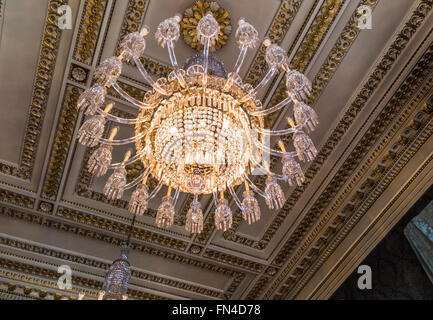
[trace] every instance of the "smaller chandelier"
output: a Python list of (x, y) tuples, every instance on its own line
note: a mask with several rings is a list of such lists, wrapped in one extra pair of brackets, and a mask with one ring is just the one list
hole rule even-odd
[[(98, 147), (89, 158), (88, 169), (92, 174), (99, 177), (113, 169), (104, 188), (104, 194), (109, 199), (118, 199), (123, 196), (124, 190), (135, 187), (129, 203), (129, 211), (136, 215), (144, 215), (150, 202), (164, 184), (169, 189), (157, 211), (156, 223), (159, 228), (167, 228), (173, 225), (175, 213), (174, 208), (180, 193), (194, 194), (194, 199), (186, 217), (186, 231), (199, 234), (203, 229), (203, 211), (198, 197), (202, 194), (210, 194), (214, 196), (216, 230), (227, 231), (232, 225), (232, 213), (224, 192), (228, 190), (241, 211), (243, 219), (249, 224), (260, 220), (260, 207), (255, 194), (262, 196), (270, 209), (277, 210), (284, 205), (284, 195), (278, 181), (285, 181), (291, 185), (301, 185), (305, 179), (299, 161), (312, 161), (318, 152), (307, 133), (318, 125), (318, 117), (314, 110), (305, 103), (311, 93), (311, 83), (303, 74), (289, 68), (289, 60), (284, 50), (266, 38), (263, 43), (266, 48), (265, 58), (269, 68), (261, 82), (254, 87), (241, 79), (239, 72), (248, 50), (257, 47), (259, 40), (257, 30), (243, 18), (239, 19), (236, 37), (240, 52), (232, 72), (227, 73), (224, 64), (210, 51), (221, 34), (220, 27), (211, 13), (207, 13), (197, 24), (197, 38), (203, 46), (203, 51), (187, 60), (183, 68), (178, 65), (174, 49), (180, 34), (180, 14), (160, 22), (154, 36), (162, 47), (167, 47), (173, 70), (168, 76), (154, 80), (146, 71), (140, 59), (145, 49), (145, 37), (149, 31), (147, 27), (138, 32), (127, 35), (121, 42), (119, 55), (104, 60), (95, 71), (96, 84), (81, 95), (77, 107), (89, 116), (79, 130), (78, 141), (88, 147)], [(146, 93), (143, 102), (135, 99), (122, 89), (117, 82), (124, 62), (133, 62), (152, 89)], [(276, 105), (265, 108), (257, 95), (278, 72), (286, 72), (287, 98)], [(112, 88), (139, 110), (136, 119), (125, 119), (111, 114), (112, 104), (103, 106), (108, 86)], [(265, 129), (265, 116), (291, 105), (292, 114), (287, 118), (289, 127), (278, 130)], [(134, 126), (135, 136), (123, 139), (115, 139), (119, 129), (115, 126), (105, 139), (104, 134), (107, 121)], [(127, 152), (121, 162), (112, 163), (113, 146), (135, 144), (135, 153)], [(291, 134), (294, 151), (287, 151), (283, 141), (279, 141), (279, 149), (272, 148), (264, 143), (271, 137), (280, 137)], [(138, 178), (128, 182), (125, 166), (141, 160), (145, 168)], [(260, 169), (268, 175), (264, 190), (260, 189), (248, 178), (253, 169)], [(272, 172), (268, 163), (260, 161), (265, 154), (281, 157), (282, 174)], [(148, 190), (147, 181), (150, 175), (159, 182), (153, 190)], [(239, 199), (233, 188), (245, 184), (243, 198)]]
[[(128, 256), (130, 249), (130, 240), (133, 233), (135, 221), (137, 215), (134, 215), (130, 225), (128, 234), (126, 242), (121, 248), (121, 253), (120, 257), (113, 262), (107, 270), (105, 280), (101, 290), (99, 292), (97, 300), (127, 300), (128, 298), (127, 293), (129, 281), (131, 277), (131, 273), (130, 264), (128, 260)], [(79, 292), (77, 300), (83, 300), (85, 295), (83, 292)]]
[(128, 245), (123, 245), (121, 249), (121, 256), (116, 260), (112, 264), (107, 271), (105, 281), (102, 289), (99, 293), (98, 300), (127, 300), (127, 295), (128, 283), (131, 276), (130, 264), (128, 260), (128, 254), (130, 249)]

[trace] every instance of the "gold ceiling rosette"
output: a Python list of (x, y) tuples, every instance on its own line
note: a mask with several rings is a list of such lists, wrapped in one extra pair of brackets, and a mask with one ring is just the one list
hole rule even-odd
[(197, 51), (201, 51), (204, 47), (197, 37), (197, 27), (200, 20), (209, 12), (211, 12), (213, 16), (218, 23), (220, 28), (220, 32), (214, 46), (210, 48), (212, 52), (225, 46), (231, 33), (232, 29), (230, 22), (230, 17), (229, 12), (220, 6), (217, 2), (213, 1), (197, 0), (192, 7), (188, 8), (184, 11), (182, 19), (180, 22), (181, 31), (185, 42), (192, 48)]

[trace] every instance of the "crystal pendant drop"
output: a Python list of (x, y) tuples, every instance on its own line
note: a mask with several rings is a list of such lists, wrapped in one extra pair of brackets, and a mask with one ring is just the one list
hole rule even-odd
[(295, 161), (293, 157), (291, 155), (287, 155), (283, 157), (282, 162), (282, 172), (290, 186), (292, 186), (296, 183), (299, 186), (301, 186), (305, 179), (305, 177), (301, 167), (299, 163)]
[(104, 133), (105, 119), (102, 115), (93, 116), (84, 122), (77, 134), (78, 140), (82, 145), (89, 147), (93, 147), (97, 145), (98, 139), (102, 137), (103, 133)]
[(120, 199), (123, 195), (124, 190), (126, 183), (126, 177), (127, 171), (123, 168), (117, 168), (108, 179), (106, 184), (104, 188), (104, 194), (109, 200)]
[(85, 115), (94, 115), (99, 108), (103, 105), (105, 98), (106, 92), (106, 88), (100, 85), (96, 85), (84, 91), (80, 96), (77, 102), (77, 108), (80, 110), (85, 110)]
[(200, 233), (203, 229), (203, 213), (201, 207), (201, 203), (196, 200), (194, 200), (194, 201), (187, 213), (186, 218), (186, 222), (185, 226), (186, 230), (190, 232), (191, 233)]
[(103, 86), (108, 87), (118, 79), (121, 73), (122, 67), (122, 61), (117, 57), (112, 57), (106, 59), (96, 68), (94, 76), (99, 84)]
[(132, 194), (131, 197), (129, 204), (128, 209), (130, 212), (139, 216), (142, 216), (145, 212), (147, 210), (149, 198), (149, 194), (147, 186), (143, 183), (139, 185), (138, 185)]
[(217, 230), (227, 231), (232, 225), (232, 213), (228, 205), (228, 201), (225, 199), (218, 199), (217, 206), (215, 212), (215, 216), (214, 218), (215, 222), (215, 226)]
[(275, 44), (272, 44), (266, 48), (266, 54), (265, 58), (267, 63), (270, 67), (276, 67), (274, 68), (282, 67), (287, 68), (288, 64), (288, 58), (285, 51), (279, 46)]
[(299, 101), (306, 101), (311, 94), (312, 90), (312, 85), (310, 81), (306, 76), (299, 72), (295, 70), (291, 70), (286, 77), (286, 86), (289, 96)]
[(200, 175), (195, 174), (190, 176), (187, 182), (187, 185), (189, 189), (192, 193), (197, 193), (201, 192), (204, 188), (205, 186), (205, 182), (204, 178)]
[(124, 300), (127, 293), (128, 283), (131, 276), (130, 265), (128, 261), (129, 246), (123, 245), (120, 258), (114, 261), (107, 271), (106, 277), (102, 290), (104, 293), (103, 300)]
[(104, 175), (107, 171), (111, 163), (112, 159), (112, 146), (108, 145), (102, 145), (93, 152), (89, 159), (88, 164), (88, 168), (89, 172), (97, 177)]
[(301, 161), (312, 161), (317, 154), (317, 151), (312, 141), (307, 134), (306, 135), (303, 131), (299, 131), (294, 133), (293, 138), (293, 143), (296, 150), (298, 156)]
[(241, 18), (239, 22), (239, 25), (235, 35), (237, 41), (240, 47), (244, 46), (253, 49), (257, 46), (259, 42), (259, 38), (257, 30), (250, 24), (246, 22)]
[(299, 125), (306, 124), (313, 131), (318, 124), (319, 123), (317, 114), (313, 108), (302, 102), (297, 102), (294, 106), (294, 116), (297, 124)]
[(163, 197), (162, 202), (158, 209), (156, 219), (156, 223), (159, 228), (167, 228), (173, 225), (175, 212), (173, 205), (173, 199), (171, 196), (167, 195)]
[(259, 220), (260, 218), (260, 208), (258, 202), (254, 196), (253, 192), (249, 190), (245, 190), (243, 194), (244, 200), (243, 198), (242, 205), (242, 215), (244, 220), (249, 224), (253, 223)]
[(277, 182), (275, 177), (269, 176), (268, 177), (266, 181), (265, 192), (267, 196), (266, 201), (266, 203), (270, 209), (274, 209), (277, 210), (281, 208), (283, 206), (284, 202), (284, 194), (280, 186)]
[(180, 29), (178, 21), (176, 19), (177, 17), (173, 18), (170, 18), (166, 19), (159, 24), (157, 28), (155, 33), (155, 37), (159, 45), (163, 47), (163, 48), (167, 46), (168, 42), (173, 42), (173, 43), (177, 41), (180, 35)]
[(209, 40), (211, 46), (214, 46), (216, 41), (218, 38), (220, 31), (220, 27), (218, 23), (213, 16), (213, 14), (209, 12), (201, 19), (200, 20), (197, 26), (197, 39), (203, 44), (204, 44), (206, 39)]
[(142, 56), (146, 46), (145, 44), (146, 44), (145, 40), (142, 35), (138, 32), (133, 32), (135, 33), (131, 33), (124, 37), (120, 44), (120, 54), (122, 57), (122, 59), (128, 62), (134, 57), (140, 57)]

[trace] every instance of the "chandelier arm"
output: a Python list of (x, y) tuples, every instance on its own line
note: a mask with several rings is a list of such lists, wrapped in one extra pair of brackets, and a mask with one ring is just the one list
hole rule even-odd
[(176, 57), (174, 49), (174, 44), (172, 40), (171, 40), (169, 41), (168, 42), (167, 47), (169, 55), (170, 60), (172, 65), (173, 66), (176, 77), (178, 80), (182, 88), (185, 88), (186, 86), (186, 82), (184, 78), (180, 72), (178, 71), (180, 70)]
[[(266, 172), (267, 172), (267, 169), (255, 160), (256, 159), (251, 158), (250, 161), (255, 165), (253, 166), (257, 167), (262, 170)], [(271, 175), (276, 178), (276, 179), (285, 181), (287, 177), (284, 175), (282, 175), (275, 173), (272, 172)]]
[(106, 112), (103, 109), (99, 108), (96, 111), (107, 119), (114, 122), (122, 124), (138, 124), (143, 123), (149, 121), (146, 119), (140, 119), (138, 118), (128, 119), (120, 117), (118, 117)]
[(247, 51), (248, 47), (244, 45), (242, 45), (236, 62), (234, 67), (233, 72), (239, 74), (240, 69), (244, 61)]
[(145, 153), (143, 152), (144, 153), (139, 153), (134, 155), (134, 156), (130, 158), (125, 162), (120, 162), (109, 164), (111, 165), (107, 168), (110, 169), (114, 169), (121, 168), (123, 164), (124, 165), (126, 166), (131, 164), (135, 162), (135, 161), (140, 159), (140, 157)]
[(213, 201), (216, 208), (218, 204), (218, 196), (216, 191), (214, 191), (212, 192), (213, 196)]
[(305, 123), (299, 124), (294, 126), (294, 127), (289, 128), (280, 130), (274, 130), (262, 129), (255, 127), (254, 130), (264, 135), (271, 136), (279, 136), (291, 134), (296, 132), (302, 130), (302, 129), (308, 121)]
[(173, 198), (172, 206), (175, 207), (176, 204), (180, 193), (180, 189), (176, 189), (175, 194)]
[(140, 60), (137, 56), (134, 56), (133, 59), (137, 66), (137, 67), (142, 75), (149, 84), (158, 92), (163, 95), (168, 95), (167, 91), (162, 88), (154, 81), (153, 80), (144, 67)]
[(258, 85), (244, 97), (241, 100), (241, 102), (245, 102), (254, 97), (258, 92), (261, 89), (271, 80), (278, 71), (278, 68), (276, 67), (271, 67)]
[(291, 157), (297, 156), (297, 153), (293, 151), (294, 152), (284, 152), (273, 149), (268, 147), (264, 145), (256, 139), (254, 139), (256, 143), (256, 146), (263, 151), (272, 155), (281, 157), (288, 156), (293, 156)]
[(136, 139), (140, 139), (146, 135), (145, 133), (141, 133), (132, 137), (123, 139), (115, 140), (111, 140), (104, 138), (100, 138), (94, 139), (99, 143), (101, 143), (105, 145), (109, 145), (114, 146), (123, 145), (127, 144), (134, 143)]
[(113, 82), (112, 85), (113, 88), (124, 98), (135, 106), (141, 109), (154, 109), (158, 106), (157, 105), (153, 105), (141, 102), (132, 97), (125, 91), (119, 86), (117, 82)]
[(254, 94), (258, 94), (256, 93), (265, 86), (278, 72), (278, 68), (276, 67), (271, 67), (261, 81), (254, 89)]
[(156, 187), (154, 188), (150, 194), (148, 199), (150, 200), (150, 199), (154, 198), (161, 188), (163, 184), (162, 182), (162, 178), (161, 178), (158, 183)]
[(293, 101), (289, 96), (282, 101), (273, 107), (262, 110), (254, 111), (249, 113), (249, 115), (258, 117), (260, 116), (264, 116), (274, 112), (284, 107)]
[(234, 81), (234, 77), (233, 74), (238, 74), (243, 63), (248, 47), (243, 45), (242, 44), (241, 50), (239, 54), (236, 62), (234, 67), (232, 76), (229, 76), (224, 86), (224, 90), (227, 91), (232, 87)]
[(139, 176), (132, 181), (125, 185), (124, 189), (127, 190), (132, 188), (139, 184), (139, 183), (143, 181), (143, 178), (149, 174), (150, 170), (149, 168), (146, 168)]
[(203, 70), (204, 68), (203, 75), (203, 88), (206, 88), (207, 83), (208, 69), (208, 57), (209, 53), (210, 41), (207, 37), (204, 42), (203, 57), (204, 55), (204, 63)]
[(269, 198), (268, 195), (259, 188), (249, 179), (248, 175), (244, 175), (245, 179), (248, 183), (249, 186), (258, 194), (264, 198), (267, 199)]
[(237, 195), (234, 189), (232, 188), (234, 187), (229, 186), (228, 188), (230, 193), (232, 197), (235, 201), (235, 202), (241, 211), (243, 211), (243, 207), (240, 200)]

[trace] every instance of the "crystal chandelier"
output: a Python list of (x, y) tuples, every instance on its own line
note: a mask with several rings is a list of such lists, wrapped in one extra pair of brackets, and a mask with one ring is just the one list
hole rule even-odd
[(127, 300), (127, 295), (128, 283), (131, 276), (130, 265), (128, 259), (128, 254), (130, 249), (128, 245), (123, 245), (121, 249), (121, 256), (116, 260), (112, 264), (107, 271), (106, 278), (102, 289), (99, 293), (98, 300)]
[[(284, 195), (278, 181), (284, 181), (292, 185), (301, 185), (305, 179), (299, 161), (311, 161), (317, 154), (316, 148), (306, 132), (313, 130), (318, 123), (318, 117), (314, 110), (305, 103), (311, 93), (311, 82), (302, 74), (289, 68), (288, 57), (282, 48), (266, 39), (262, 42), (266, 48), (265, 58), (269, 68), (265, 76), (256, 87), (242, 81), (239, 72), (248, 49), (254, 49), (259, 43), (258, 31), (242, 17), (238, 23), (236, 38), (240, 52), (232, 72), (227, 74), (224, 66), (210, 50), (220, 35), (220, 27), (210, 11), (199, 21), (196, 32), (198, 39), (203, 46), (202, 52), (188, 59), (182, 69), (178, 64), (174, 50), (175, 44), (180, 35), (180, 14), (160, 22), (154, 36), (162, 47), (167, 47), (173, 70), (168, 76), (154, 81), (145, 69), (140, 59), (145, 49), (145, 37), (149, 31), (146, 26), (139, 32), (129, 34), (122, 40), (120, 54), (102, 61), (95, 71), (96, 84), (81, 95), (78, 101), (78, 108), (90, 116), (79, 129), (78, 139), (81, 144), (90, 147), (99, 146), (90, 157), (88, 164), (89, 172), (98, 177), (106, 174), (109, 169), (113, 170), (106, 183), (103, 194), (109, 199), (118, 199), (123, 196), (124, 190), (135, 187), (129, 203), (129, 211), (137, 215), (143, 215), (150, 201), (164, 184), (169, 188), (157, 211), (156, 223), (159, 228), (168, 228), (173, 224), (175, 212), (174, 208), (180, 192), (194, 194), (194, 199), (186, 217), (186, 231), (199, 234), (203, 228), (203, 212), (197, 197), (202, 194), (213, 194), (215, 207), (215, 228), (225, 231), (232, 226), (232, 213), (223, 191), (227, 189), (242, 212), (243, 219), (249, 224), (260, 220), (260, 208), (255, 194), (262, 196), (270, 209), (279, 210), (284, 202)], [(122, 70), (122, 62), (133, 62), (152, 89), (146, 93), (143, 102), (135, 99), (122, 89), (117, 82)], [(286, 99), (274, 106), (265, 108), (257, 97), (258, 93), (279, 72), (285, 72), (287, 95)], [(138, 109), (138, 116), (134, 119), (121, 118), (110, 113), (112, 103), (103, 107), (108, 86), (112, 88)], [(266, 116), (289, 105), (293, 105), (287, 128), (276, 130), (267, 129), (264, 124)], [(104, 137), (106, 120), (134, 126), (135, 130), (134, 136), (124, 139), (114, 139), (119, 129), (114, 126), (108, 137)], [(121, 162), (112, 163), (113, 146), (135, 144), (135, 153), (128, 151)], [(146, 168), (135, 181), (127, 181), (126, 166), (140, 160)], [(280, 139), (277, 150), (265, 144), (268, 138), (291, 135), (294, 151), (288, 151)], [(260, 189), (248, 178), (253, 169), (260, 169), (268, 175), (264, 190)], [(281, 157), (282, 174), (272, 172), (268, 163), (261, 161), (264, 154)], [(238, 198), (233, 188), (241, 184), (246, 185), (242, 200)], [(148, 190), (147, 181), (150, 175), (159, 182), (153, 190)]]
[[(121, 248), (121, 253), (120, 257), (113, 262), (107, 270), (105, 280), (101, 290), (99, 292), (97, 300), (127, 300), (128, 298), (127, 293), (129, 281), (131, 277), (131, 273), (130, 264), (128, 260), (128, 256), (130, 249), (130, 241), (133, 231), (134, 226), (136, 219), (136, 215), (134, 215), (130, 226), (128, 236), (125, 244)], [(77, 300), (83, 300), (85, 296), (84, 292), (79, 292)]]

